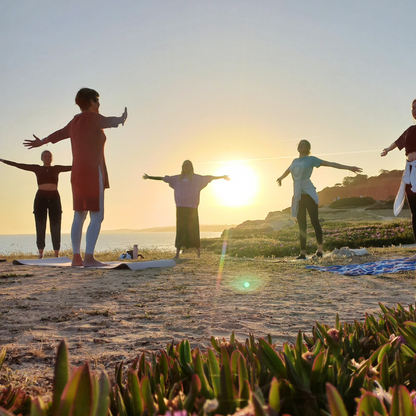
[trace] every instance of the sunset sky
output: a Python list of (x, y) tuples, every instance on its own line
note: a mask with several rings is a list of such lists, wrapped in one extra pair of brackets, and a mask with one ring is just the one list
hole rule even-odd
[[(271, 211), (281, 210), (289, 206), (292, 194), (292, 180), (288, 176), (280, 189), (275, 182), (296, 156), (296, 143), (305, 138), (312, 142), (312, 154), (330, 161), (360, 166), (368, 176), (377, 175), (381, 169), (402, 169), (405, 162), (404, 152), (394, 151), (382, 159), (379, 152), (399, 137), (413, 122), (410, 111), (411, 102), (416, 96), (414, 33), (416, 6), (414, 1), (353, 0), (346, 2), (324, 0), (139, 0), (73, 0), (66, 2), (58, 0), (2, 0), (0, 6), (1, 99), (0, 158), (26, 163), (40, 163), (40, 152), (48, 148), (53, 154), (55, 164), (71, 164), (70, 140), (28, 151), (21, 143), (35, 134), (42, 138), (66, 125), (79, 110), (73, 100), (80, 87), (95, 88), (100, 94), (101, 114), (120, 116), (126, 105), (130, 115), (124, 127), (107, 130), (106, 157), (111, 189), (106, 190), (104, 230), (175, 225), (173, 191), (166, 183), (142, 180), (143, 173), (160, 176), (178, 174), (183, 160), (191, 159), (198, 174), (229, 174), (231, 181), (215, 181), (201, 192), (200, 224), (237, 224), (249, 219), (263, 219)], [(33, 202), (37, 187), (35, 175), (0, 163), (0, 234), (34, 233)], [(69, 232), (73, 215), (69, 173), (60, 174), (59, 189), (63, 204), (63, 232)], [(312, 179), (318, 191), (333, 185), (352, 173), (328, 168), (315, 169)]]

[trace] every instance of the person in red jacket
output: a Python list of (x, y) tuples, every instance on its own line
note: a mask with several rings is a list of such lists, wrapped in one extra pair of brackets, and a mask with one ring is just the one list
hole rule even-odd
[[(71, 179), (73, 197), (74, 219), (71, 231), (71, 236), (73, 251), (72, 266), (97, 267), (106, 265), (94, 259), (94, 252), (104, 215), (104, 189), (109, 187), (108, 175), (104, 155), (104, 147), (106, 139), (103, 129), (124, 125), (127, 118), (127, 107), (120, 117), (106, 117), (99, 114), (99, 95), (97, 91), (87, 88), (82, 88), (76, 95), (75, 102), (81, 108), (81, 113), (76, 115), (64, 128), (55, 132), (41, 140), (34, 135), (35, 140), (25, 140), (24, 145), (29, 148), (39, 147), (48, 143), (56, 143), (67, 138), (71, 139), (73, 161)], [(85, 259), (81, 258), (80, 249), (83, 224), (88, 212), (90, 212), (90, 223), (87, 230), (86, 240)]]
[(60, 196), (58, 190), (58, 177), (61, 172), (66, 172), (71, 171), (71, 166), (56, 165), (52, 167), (52, 153), (46, 149), (41, 155), (43, 165), (18, 163), (2, 159), (0, 161), (6, 164), (17, 168), (35, 173), (37, 178), (38, 188), (34, 202), (34, 213), (36, 229), (36, 242), (39, 254), (39, 258), (42, 260), (45, 246), (45, 240), (47, 217), (49, 212), (49, 219), (51, 236), (55, 257), (59, 257), (61, 237), (61, 224), (62, 210)]

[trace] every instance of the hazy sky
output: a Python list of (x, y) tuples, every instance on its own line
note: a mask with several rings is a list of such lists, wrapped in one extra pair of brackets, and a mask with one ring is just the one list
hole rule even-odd
[[(111, 188), (106, 191), (103, 229), (136, 228), (175, 225), (175, 209), (172, 190), (165, 183), (141, 180), (143, 172), (152, 175), (178, 174), (183, 160), (190, 158), (199, 174), (231, 174), (232, 182), (218, 181), (209, 185), (201, 193), (200, 220), (201, 224), (236, 224), (248, 219), (263, 219), (270, 212), (289, 207), (292, 193), (292, 179), (288, 177), (280, 189), (275, 182), (296, 155), (296, 143), (303, 138), (311, 140), (313, 154), (330, 161), (361, 166), (368, 176), (377, 175), (380, 169), (403, 169), (405, 154), (396, 150), (383, 159), (379, 155), (381, 150), (395, 140), (413, 121), (410, 112), (411, 101), (416, 97), (415, 79), (414, 28), (416, 5), (414, 1), (353, 0), (346, 2), (330, 0), (250, 0), (120, 0), (116, 1), (2, 0), (0, 4), (0, 45), (1, 91), (0, 158), (26, 163), (40, 163), (40, 151), (47, 149), (53, 153), (55, 164), (71, 164), (70, 140), (32, 150), (25, 149), (21, 143), (33, 134), (43, 137), (66, 125), (79, 110), (74, 103), (75, 94), (82, 87), (95, 88), (100, 94), (101, 114), (120, 115), (126, 105), (130, 115), (124, 127), (107, 130), (106, 158)], [(0, 164), (0, 184), (3, 192), (0, 205), (0, 234), (34, 233), (33, 202), (37, 187), (34, 174)], [(63, 232), (69, 232), (73, 214), (69, 173), (60, 174), (59, 188), (63, 204)], [(349, 172), (327, 168), (315, 169), (312, 179), (318, 190), (341, 181)], [(220, 187), (229, 186), (238, 203), (238, 192), (250, 194), (246, 205), (227, 206)], [(255, 175), (254, 183), (227, 162), (242, 160), (241, 166)]]

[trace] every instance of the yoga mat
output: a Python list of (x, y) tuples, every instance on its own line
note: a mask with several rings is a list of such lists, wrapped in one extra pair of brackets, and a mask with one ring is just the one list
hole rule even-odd
[(416, 262), (410, 262), (405, 258), (400, 259), (395, 259), (383, 260), (370, 263), (358, 264), (340, 265), (328, 266), (326, 267), (311, 265), (305, 268), (330, 272), (338, 274), (353, 276), (364, 275), (377, 275), (385, 273), (396, 273), (404, 271), (412, 271), (416, 270)]
[[(173, 260), (158, 260), (154, 261), (132, 262), (123, 262), (115, 261), (105, 262), (106, 266), (102, 267), (89, 267), (85, 269), (91, 269), (95, 268), (102, 269), (123, 269), (138, 270), (148, 268), (168, 267), (172, 267), (176, 265), (176, 262)], [(56, 267), (71, 267), (71, 259), (67, 257), (61, 257), (57, 258), (34, 259), (24, 260), (13, 260), (13, 265), (45, 266)]]

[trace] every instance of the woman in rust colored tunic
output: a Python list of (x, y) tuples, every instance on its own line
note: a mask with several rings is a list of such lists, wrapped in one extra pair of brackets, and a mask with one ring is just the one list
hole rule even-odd
[[(73, 197), (74, 219), (71, 231), (71, 235), (73, 250), (72, 266), (97, 267), (105, 265), (94, 258), (94, 252), (104, 214), (104, 189), (109, 187), (108, 177), (104, 155), (104, 146), (106, 139), (103, 129), (114, 127), (124, 123), (127, 118), (127, 111), (126, 107), (121, 117), (105, 117), (99, 114), (99, 95), (95, 90), (84, 88), (77, 93), (75, 100), (82, 112), (74, 117), (64, 128), (53, 133), (42, 140), (34, 135), (35, 140), (25, 140), (24, 145), (29, 148), (39, 147), (48, 143), (56, 143), (69, 137), (71, 141), (73, 159), (71, 179)], [(82, 232), (82, 227), (88, 212), (90, 212), (90, 223), (87, 231), (85, 257), (83, 261), (80, 252), (80, 248)]]

